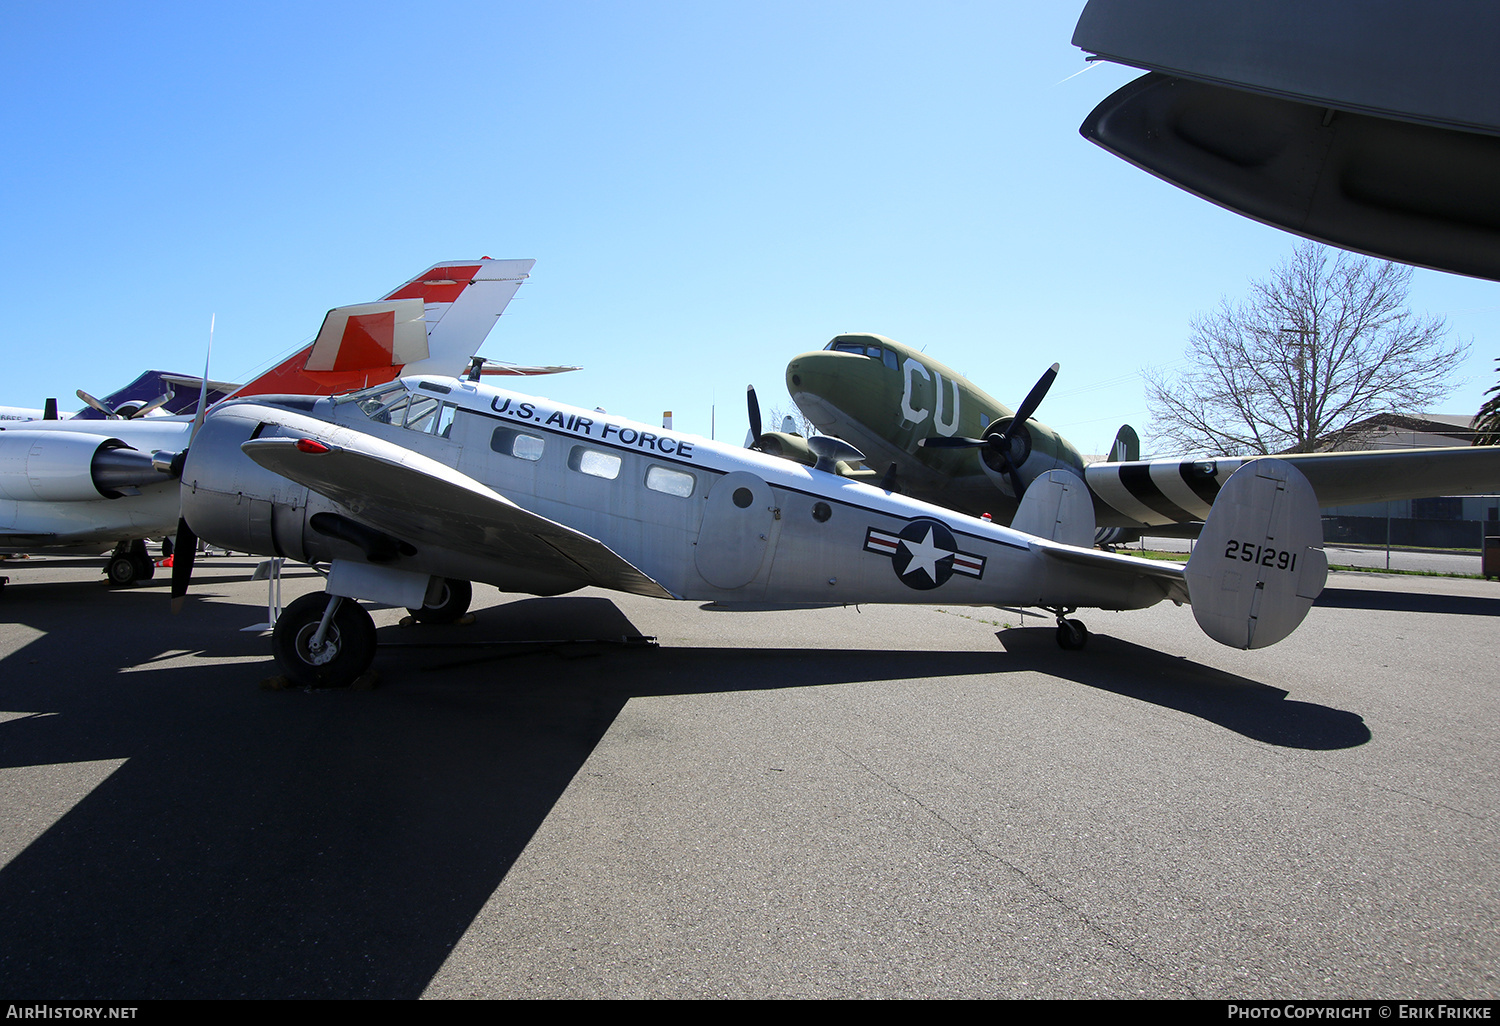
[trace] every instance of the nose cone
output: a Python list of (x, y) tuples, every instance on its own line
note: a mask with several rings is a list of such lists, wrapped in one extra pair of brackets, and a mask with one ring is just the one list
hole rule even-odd
[(888, 401), (892, 385), (886, 378), (895, 376), (880, 361), (861, 355), (826, 350), (805, 353), (793, 359), (786, 368), (786, 386), (793, 400), (806, 417), (823, 432), (832, 431), (841, 413), (855, 413), (867, 406), (877, 406)]

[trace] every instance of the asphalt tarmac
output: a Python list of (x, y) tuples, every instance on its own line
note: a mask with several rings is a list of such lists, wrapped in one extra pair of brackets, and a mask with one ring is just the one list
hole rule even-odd
[[(935, 606), (734, 613), (593, 591), (553, 599), (509, 599), (477, 586), (474, 625), (398, 627), (401, 610), (380, 610), (376, 686), (369, 690), (273, 690), (267, 639), (238, 629), (265, 618), (265, 585), (246, 582), (252, 559), (200, 559), (189, 609), (170, 617), (166, 582), (111, 592), (94, 565), (57, 559), (0, 564), (11, 578), (0, 603), (0, 998), (1056, 997), (1493, 999), (1500, 995), (1500, 833), (1496, 813), (1500, 720), (1500, 585), (1472, 580), (1338, 574), (1299, 632), (1271, 650), (1234, 652), (1203, 637), (1186, 607), (1082, 615), (1094, 634), (1083, 653), (1058, 650), (1049, 621), (1005, 611)], [(286, 577), (286, 601), (322, 584), (305, 570)], [(655, 635), (659, 648), (615, 640)]]

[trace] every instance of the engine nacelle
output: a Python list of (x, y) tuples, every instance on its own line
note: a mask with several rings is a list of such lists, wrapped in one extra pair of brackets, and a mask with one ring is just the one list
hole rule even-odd
[(306, 532), (308, 490), (254, 463), (239, 446), (254, 437), (273, 437), (284, 432), (267, 425), (262, 416), (273, 413), (259, 403), (228, 403), (206, 419), (189, 446), (182, 470), (181, 513), (191, 528), (199, 535), (229, 549), (265, 555), (279, 555), (305, 562), (323, 561), (334, 555), (318, 546), (318, 535)]
[[(1076, 449), (1051, 428), (1031, 419), (1010, 438), (1009, 457), (1025, 487), (1052, 470), (1065, 470), (1083, 478), (1083, 459)], [(987, 447), (979, 449), (980, 462), (985, 474), (1003, 494), (1016, 498), (1009, 474), (1005, 472), (1006, 461), (1001, 453)], [(1011, 425), (1010, 417), (995, 420), (985, 431), (985, 437), (1001, 434)]]
[(170, 476), (153, 468), (151, 455), (134, 449), (118, 438), (74, 431), (8, 430), (0, 432), (0, 498), (18, 501), (66, 502), (117, 498), (131, 490), (170, 480)]

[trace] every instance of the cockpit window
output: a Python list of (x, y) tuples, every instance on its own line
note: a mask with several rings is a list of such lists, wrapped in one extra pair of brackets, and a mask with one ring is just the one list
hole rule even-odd
[(839, 340), (829, 344), (828, 349), (832, 351), (848, 353), (858, 355), (868, 355), (868, 349), (867, 344), (845, 340)]
[(333, 401), (336, 406), (351, 402), (355, 403), (360, 410), (368, 416), (373, 416), (398, 399), (406, 395), (406, 389), (398, 383), (384, 385), (335, 397)]
[(425, 396), (417, 396), (412, 399), (407, 408), (404, 426), (417, 431), (430, 431), (433, 419), (441, 404), (437, 399)]
[(410, 402), (410, 398), (403, 393), (400, 399), (385, 406), (369, 411), (370, 419), (378, 423), (385, 423), (400, 425), (406, 409)]
[(877, 344), (870, 344), (848, 340), (835, 340), (826, 347), (827, 351), (832, 351), (864, 356), (880, 361), (892, 369), (897, 369), (897, 358), (894, 351), (888, 350)]

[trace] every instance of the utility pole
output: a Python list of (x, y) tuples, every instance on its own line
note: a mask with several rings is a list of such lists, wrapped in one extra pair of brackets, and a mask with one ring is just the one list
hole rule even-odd
[(1306, 443), (1310, 445), (1314, 440), (1314, 434), (1310, 420), (1311, 407), (1306, 384), (1308, 339), (1310, 335), (1315, 350), (1318, 337), (1318, 331), (1316, 324), (1312, 329), (1285, 327), (1280, 328), (1279, 333), (1285, 335), (1291, 334), (1300, 336), (1295, 344), (1298, 350), (1297, 413), (1299, 428), (1306, 437)]

